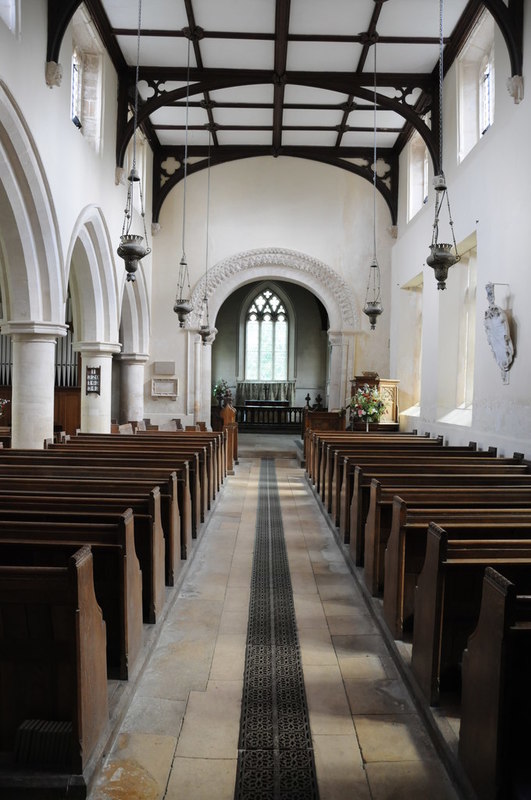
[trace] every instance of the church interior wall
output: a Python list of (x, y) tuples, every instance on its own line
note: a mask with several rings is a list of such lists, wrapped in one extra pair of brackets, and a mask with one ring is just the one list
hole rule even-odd
[[(389, 370), (388, 329), (389, 317), (383, 316), (375, 332), (369, 330), (368, 322), (362, 313), (369, 265), (372, 259), (373, 191), (371, 184), (357, 176), (313, 162), (289, 158), (255, 158), (212, 167), (209, 233), (209, 268), (237, 253), (258, 248), (281, 247), (319, 259), (336, 272), (350, 288), (361, 324), (356, 333), (356, 369), (375, 370), (385, 376)], [(154, 240), (152, 302), (157, 311), (152, 320), (150, 362), (175, 358), (180, 375), (185, 373), (189, 343), (178, 325), (173, 309), (181, 249), (182, 217), (182, 186), (178, 185), (169, 195), (162, 208), (160, 219), (161, 228)], [(206, 171), (188, 176), (185, 243), (192, 290), (205, 273), (205, 253)], [(389, 306), (389, 263), (393, 240), (389, 232), (390, 215), (384, 200), (377, 195), (377, 246), (382, 275), (382, 301), (385, 308)], [(184, 394), (176, 401), (151, 400), (146, 394), (146, 416), (183, 416), (189, 412)], [(301, 284), (305, 286), (309, 276), (301, 275)], [(275, 277), (282, 279), (282, 268)]]
[[(407, 151), (403, 151), (400, 161), (401, 188), (399, 202), (398, 238), (392, 253), (391, 372), (405, 384), (408, 378), (402, 353), (412, 351), (406, 340), (410, 333), (402, 318), (405, 308), (400, 296), (419, 273), (423, 273), (422, 306), (422, 342), (420, 403), (410, 416), (404, 414), (401, 424), (443, 435), (453, 444), (475, 441), (482, 447), (497, 446), (501, 452), (525, 451), (527, 457), (531, 456), (531, 420), (529, 399), (531, 391), (531, 355), (526, 344), (531, 340), (531, 321), (525, 311), (528, 293), (526, 277), (527, 248), (524, 234), (531, 209), (526, 177), (531, 169), (528, 136), (531, 114), (528, 97), (517, 105), (505, 87), (510, 67), (505, 43), (496, 28), (495, 41), (495, 116), (492, 126), (460, 164), (457, 155), (457, 76), (455, 63), (449, 71), (444, 81), (444, 144), (443, 163), (449, 191), (457, 245), (475, 234), (477, 242), (476, 344), (474, 364), (474, 392), (469, 425), (441, 421), (440, 397), (445, 393), (441, 384), (450, 355), (451, 330), (456, 321), (444, 292), (438, 291), (432, 269), (425, 264), (431, 242), (434, 211), (434, 193), (430, 186), (429, 201), (408, 224), (406, 219), (407, 197)], [(499, 285), (495, 289), (496, 303), (507, 313), (516, 352), (506, 385), (503, 381), (484, 331), (484, 314), (488, 306), (485, 287), (489, 281)], [(524, 75), (528, 74), (531, 64), (529, 48), (524, 48)], [(524, 41), (531, 41), (531, 21), (526, 14)], [(411, 406), (411, 399), (403, 395), (401, 409)], [(438, 241), (452, 241), (448, 228)], [(447, 216), (441, 215), (441, 234)], [(447, 285), (453, 280), (450, 268)]]
[[(115, 254), (121, 231), (127, 188), (124, 184), (115, 182), (116, 166), (115, 158), (117, 77), (113, 65), (104, 50), (102, 68), (102, 135), (100, 151), (96, 152), (84, 138), (83, 133), (75, 127), (70, 118), (70, 68), (72, 52), (72, 24), (68, 28), (62, 42), (60, 58), (63, 74), (60, 86), (48, 87), (45, 82), (47, 7), (45, 0), (21, 4), (21, 36), (17, 37), (9, 31), (5, 25), (0, 25), (0, 48), (2, 52), (0, 78), (6, 85), (32, 138), (49, 186), (52, 210), (56, 218), (60, 241), (62, 263), (56, 266), (68, 275), (67, 254), (73, 245), (72, 236), (78, 219), (87, 207), (96, 206), (113, 241), (112, 261), (106, 265), (106, 269), (114, 269), (116, 276), (114, 282), (119, 292), (123, 290), (123, 262)], [(146, 174), (151, 175), (151, 151), (146, 146)], [(150, 220), (151, 190), (146, 186), (146, 207)], [(142, 267), (149, 273), (149, 256)]]

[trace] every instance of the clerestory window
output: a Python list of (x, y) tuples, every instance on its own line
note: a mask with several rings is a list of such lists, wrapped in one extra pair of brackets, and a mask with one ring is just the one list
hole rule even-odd
[(277, 381), (288, 380), (288, 318), (285, 307), (278, 296), (270, 289), (265, 289), (260, 292), (249, 305), (246, 315), (245, 330), (245, 380)]
[(458, 57), (459, 147), (459, 161), (463, 160), (490, 128), (494, 121), (495, 103), (494, 89), (495, 83), (494, 48), (494, 21), (489, 12), (485, 11), (481, 16)]

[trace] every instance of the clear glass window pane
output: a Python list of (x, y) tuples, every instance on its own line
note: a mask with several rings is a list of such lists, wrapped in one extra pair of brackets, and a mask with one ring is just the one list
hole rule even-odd
[(247, 380), (260, 380), (264, 381), (279, 380), (286, 380), (288, 371), (288, 323), (286, 311), (279, 297), (267, 289), (254, 298), (247, 311), (245, 354), (245, 376)]
[(259, 323), (255, 320), (248, 320), (246, 327), (246, 345), (245, 374), (247, 380), (258, 380), (259, 374)]
[(278, 320), (275, 326), (275, 351), (274, 374), (274, 380), (287, 380), (287, 357), (288, 333), (287, 322)]
[(270, 321), (263, 321), (261, 326), (260, 339), (260, 379), (267, 381), (273, 379), (273, 323)]

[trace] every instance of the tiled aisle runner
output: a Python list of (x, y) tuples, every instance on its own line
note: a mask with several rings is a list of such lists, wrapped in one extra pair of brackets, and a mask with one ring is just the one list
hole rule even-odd
[(281, 515), (274, 459), (262, 459), (261, 465), (246, 652), (235, 800), (312, 800), (318, 798), (316, 775), (296, 625), (292, 590)]

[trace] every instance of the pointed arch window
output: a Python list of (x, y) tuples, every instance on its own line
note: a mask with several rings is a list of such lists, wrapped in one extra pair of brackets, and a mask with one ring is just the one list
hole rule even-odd
[(248, 307), (245, 323), (245, 379), (263, 381), (283, 381), (288, 379), (288, 359), (289, 325), (288, 316), (284, 305), (276, 293), (267, 288), (258, 293)]

